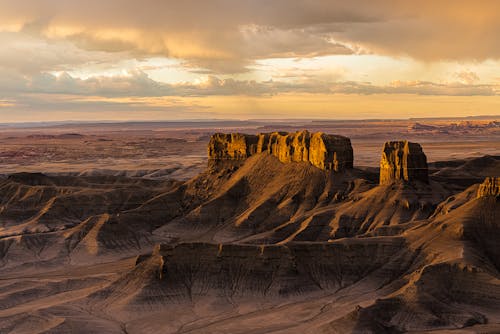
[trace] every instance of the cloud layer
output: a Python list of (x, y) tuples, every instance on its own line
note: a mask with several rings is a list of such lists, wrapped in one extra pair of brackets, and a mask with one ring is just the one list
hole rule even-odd
[(143, 56), (158, 55), (183, 59), (189, 63), (219, 72), (243, 71), (253, 60), (274, 57), (305, 57), (316, 55), (368, 52), (393, 55), (406, 55), (423, 60), (455, 59), (462, 60), (500, 58), (498, 35), (500, 29), (500, 4), (495, 0), (470, 1), (464, 0), (381, 1), (359, 0), (349, 1), (335, 0), (321, 1), (299, 0), (248, 1), (214, 0), (201, 1), (191, 0), (179, 1), (147, 0), (143, 1), (123, 0), (96, 1), (28, 0), (15, 1), (3, 0), (0, 4), (0, 22), (28, 33), (53, 40), (67, 40), (86, 50), (112, 52), (130, 52)]
[[(379, 95), (395, 95), (421, 97), (486, 97), (496, 99), (500, 91), (498, 82), (500, 58), (500, 3), (496, 0), (433, 0), (411, 1), (383, 0), (259, 0), (245, 1), (223, 0), (142, 0), (73, 1), (59, 0), (0, 0), (0, 118), (12, 111), (26, 112), (36, 110), (80, 110), (127, 111), (144, 108), (186, 111), (194, 108), (204, 115), (208, 100), (219, 106), (235, 97), (268, 98), (307, 94), (312, 104), (316, 99), (344, 95), (374, 96)], [(170, 65), (155, 65), (153, 59), (168, 61)], [(300, 62), (309, 59), (307, 66)]]
[(436, 83), (425, 81), (393, 81), (389, 85), (379, 86), (366, 82), (342, 81), (331, 82), (308, 78), (291, 81), (273, 81), (236, 80), (232, 78), (223, 79), (209, 74), (196, 82), (185, 82), (174, 84), (158, 82), (150, 78), (146, 73), (139, 71), (133, 71), (124, 75), (92, 77), (85, 79), (75, 78), (65, 72), (58, 75), (44, 73), (30, 78), (13, 76), (0, 79), (0, 87), (4, 93), (9, 92), (11, 97), (17, 94), (62, 94), (80, 96), (91, 96), (111, 98), (126, 97), (151, 97), (174, 96), (186, 97), (242, 95), (253, 96), (270, 96), (287, 93), (334, 94), (405, 94), (447, 96), (493, 96), (500, 95), (500, 85), (488, 84), (475, 84), (470, 81), (474, 73), (466, 73), (465, 82)]

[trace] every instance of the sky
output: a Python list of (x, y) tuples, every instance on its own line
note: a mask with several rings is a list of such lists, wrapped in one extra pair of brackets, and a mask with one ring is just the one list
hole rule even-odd
[(428, 0), (412, 1), (390, 0), (140, 0), (0, 0), (0, 123), (33, 121), (96, 120), (272, 119), (283, 118), (320, 119), (355, 119), (500, 115), (500, 0)]

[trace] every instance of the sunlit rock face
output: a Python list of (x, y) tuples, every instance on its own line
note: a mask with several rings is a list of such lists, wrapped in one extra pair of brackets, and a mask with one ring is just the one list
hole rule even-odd
[(500, 195), (500, 177), (487, 177), (483, 183), (479, 186), (477, 198), (485, 197), (499, 197)]
[(315, 133), (311, 133), (307, 131), (302, 131), (294, 133), (277, 132), (255, 135), (251, 135), (235, 133), (231, 134), (214, 134), (211, 138), (208, 147), (209, 167), (234, 166), (243, 161), (250, 156), (256, 154), (266, 152), (276, 157), (283, 163), (298, 162), (309, 162), (314, 166), (324, 170), (342, 171), (353, 167), (353, 150), (351, 144), (350, 139), (342, 136), (325, 134), (320, 132)]
[(380, 184), (389, 184), (398, 181), (403, 181), (407, 182), (420, 181), (428, 183), (428, 169), (427, 160), (422, 148), (419, 144), (406, 141), (392, 141), (384, 143), (384, 146), (380, 163)]
[(208, 154), (209, 160), (216, 162), (228, 160), (231, 161), (235, 161), (244, 160), (257, 152), (257, 144), (259, 140), (259, 137), (255, 135), (251, 135), (236, 133), (227, 134), (217, 133), (212, 135), (208, 145)]

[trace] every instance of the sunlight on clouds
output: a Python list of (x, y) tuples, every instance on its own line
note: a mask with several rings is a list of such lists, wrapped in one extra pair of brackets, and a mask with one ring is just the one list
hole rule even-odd
[(0, 23), (0, 32), (18, 32), (22, 29), (23, 25), (23, 23), (18, 21), (6, 22), (5, 21)]
[(416, 74), (422, 76), (422, 65), (412, 59), (406, 58), (394, 58), (386, 56), (370, 55), (336, 55), (310, 58), (301, 58), (267, 59), (257, 61), (258, 69), (272, 73), (277, 77), (282, 76), (283, 73), (293, 73), (294, 70), (306, 73), (320, 73), (324, 76), (329, 74), (333, 77), (351, 81), (370, 82), (374, 84), (386, 84), (396, 78), (402, 78), (407, 79), (414, 78)]
[(69, 37), (83, 33), (87, 29), (82, 25), (78, 26), (72, 25), (50, 24), (43, 29), (40, 33), (44, 36), (50, 39), (63, 38)]
[(103, 49), (107, 51), (137, 51), (145, 54), (162, 55), (177, 58), (187, 58), (191, 57), (202, 58), (215, 58), (228, 59), (235, 56), (229, 52), (215, 48), (199, 37), (203, 35), (197, 32), (186, 32), (170, 34), (159, 31), (154, 31), (146, 32), (140, 29), (126, 28), (113, 29), (109, 28), (88, 29), (88, 27), (76, 26), (63, 26), (51, 24), (41, 32), (43, 36), (53, 39), (67, 39), (75, 41), (77, 45), (90, 50), (98, 50)]
[(394, 57), (375, 55), (336, 55), (323, 57), (305, 58), (279, 58), (258, 60), (254, 71), (260, 74), (260, 78), (271, 79), (296, 76), (300, 77), (301, 73), (310, 76), (328, 76), (349, 81), (368, 82), (378, 85), (385, 85), (397, 80), (406, 81), (414, 80), (440, 82), (444, 83), (464, 80), (456, 74), (470, 72), (476, 75), (476, 82), (487, 83), (494, 82), (500, 67), (500, 61), (490, 60), (482, 62), (438, 62), (428, 63), (419, 61), (406, 57)]
[[(73, 77), (85, 80), (94, 77), (109, 77), (129, 75), (138, 71), (146, 73), (153, 80), (164, 83), (176, 83), (192, 81), (199, 77), (199, 74), (193, 73), (183, 68), (180, 60), (159, 57), (154, 58), (136, 59), (126, 59), (113, 62), (111, 61), (93, 62), (76, 66), (72, 70), (64, 71)], [(50, 71), (51, 74), (58, 75), (63, 71)]]
[(293, 93), (273, 96), (251, 96), (243, 95), (192, 97), (114, 97), (61, 95), (45, 94), (31, 94), (21, 112), (12, 113), (15, 107), (7, 105), (0, 108), (0, 117), (5, 121), (74, 119), (75, 120), (142, 120), (146, 119), (155, 120), (212, 118), (247, 119), (298, 118), (319, 119), (358, 119), (391, 118), (450, 116), (454, 117), (476, 115), (496, 115), (500, 107), (500, 96), (416, 96), (412, 94), (378, 94), (374, 95)]
[(66, 110), (106, 115), (120, 110), (127, 114), (139, 108), (151, 108), (161, 114), (161, 108), (166, 108), (163, 117), (174, 117), (173, 110), (177, 107), (181, 113), (199, 109), (205, 116), (208, 110), (219, 117), (257, 113), (284, 117), (289, 114), (316, 117), (335, 111), (331, 116), (390, 117), (422, 113), (431, 115), (497, 113), (500, 76), (500, 49), (497, 35), (500, 19), (497, 2), (488, 0), (477, 2), (457, 0), (452, 7), (445, 1), (396, 2), (383, 0), (376, 3), (361, 0), (353, 3), (338, 0), (313, 2), (292, 0), (270, 2), (265, 6), (252, 2), (224, 2), (224, 8), (215, 7), (213, 2), (148, 0), (144, 3), (128, 0), (75, 2), (0, 1), (0, 105), (6, 118), (15, 112)]
[(13, 101), (9, 100), (1, 100), (0, 98), (0, 108), (13, 107), (17, 104)]
[(157, 57), (153, 58), (142, 59), (137, 62), (136, 68), (148, 74), (150, 78), (156, 81), (166, 83), (176, 83), (192, 81), (199, 77), (199, 74), (193, 72), (185, 69), (182, 64), (182, 62), (176, 59)]
[(219, 98), (213, 97), (204, 98), (204, 103), (210, 105), (217, 118), (228, 114), (233, 118), (245, 119), (258, 118), (300, 118), (323, 119), (359, 119), (382, 118), (433, 117), (437, 115), (455, 117), (475, 115), (497, 115), (500, 108), (500, 96), (485, 97), (453, 96), (426, 96), (382, 94), (374, 95), (359, 95), (297, 94), (285, 94), (280, 96), (266, 97), (247, 97), (243, 96)]

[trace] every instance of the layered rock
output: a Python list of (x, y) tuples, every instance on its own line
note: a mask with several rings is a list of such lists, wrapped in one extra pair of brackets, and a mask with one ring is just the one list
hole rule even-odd
[(479, 198), (492, 196), (493, 197), (499, 197), (500, 195), (500, 177), (487, 177), (483, 183), (479, 186), (477, 197)]
[(420, 181), (428, 183), (428, 171), (427, 160), (421, 146), (417, 143), (410, 142), (406, 141), (397, 141), (385, 142), (380, 163), (380, 184), (389, 184), (398, 181), (405, 181), (407, 182)]
[(353, 150), (351, 144), (350, 139), (342, 136), (325, 134), (320, 132), (315, 133), (311, 133), (307, 131), (302, 131), (294, 133), (277, 132), (255, 135), (251, 135), (235, 133), (231, 134), (225, 134), (219, 133), (212, 136), (208, 146), (209, 166), (237, 165), (252, 155), (266, 152), (276, 157), (283, 163), (296, 162), (308, 162), (317, 167), (324, 170), (342, 171), (353, 167)]
[(208, 145), (208, 153), (209, 161), (213, 162), (232, 161), (240, 161), (244, 160), (257, 152), (257, 144), (259, 140), (259, 136), (236, 133), (227, 134), (221, 133), (217, 133), (212, 135)]
[[(170, 295), (195, 297), (204, 295), (211, 291), (223, 296), (290, 296), (320, 290), (336, 290), (358, 281), (368, 275), (377, 275), (374, 271), (383, 267), (394, 272), (395, 275), (406, 269), (407, 261), (411, 261), (412, 257), (407, 251), (405, 241), (400, 238), (374, 238), (349, 241), (345, 240), (335, 243), (292, 243), (285, 245), (251, 245), (237, 244), (183, 243), (175, 245), (162, 244), (156, 247), (152, 257), (161, 257), (156, 273), (165, 291)], [(142, 256), (136, 260), (136, 270), (149, 263), (150, 257)], [(387, 271), (379, 273), (385, 278)]]

